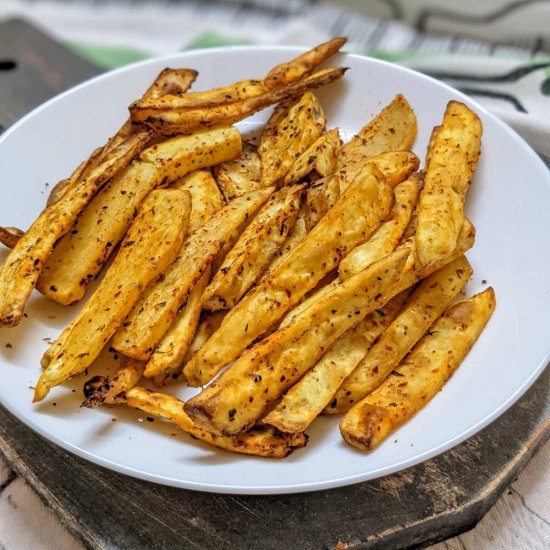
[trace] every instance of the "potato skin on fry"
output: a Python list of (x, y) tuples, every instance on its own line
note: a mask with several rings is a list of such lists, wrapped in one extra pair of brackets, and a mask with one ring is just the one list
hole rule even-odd
[(225, 318), (220, 328), (183, 369), (190, 385), (199, 386), (207, 382), (225, 365), (234, 359), (255, 339), (276, 322), (329, 272), (336, 267), (345, 254), (359, 243), (364, 241), (387, 215), (391, 206), (392, 190), (373, 167), (367, 167), (362, 175), (355, 180), (338, 202), (322, 219), (317, 225), (284, 260), (231, 310)]
[(174, 397), (137, 386), (128, 390), (121, 402), (150, 414), (168, 419), (178, 425), (181, 429), (194, 437), (219, 448), (229, 451), (238, 453), (271, 458), (284, 458), (296, 449), (304, 447), (307, 442), (307, 436), (303, 434), (283, 434), (272, 428), (266, 427), (259, 427), (246, 432), (227, 437), (213, 434), (197, 426), (184, 411), (184, 402)]
[(57, 240), (69, 231), (77, 216), (90, 201), (101, 186), (127, 165), (144, 146), (149, 139), (149, 135), (144, 133), (133, 136), (119, 146), (105, 162), (99, 165), (78, 185), (68, 190), (58, 202), (46, 208), (12, 249), (0, 271), (0, 326), (15, 326), (20, 323), (29, 297), (43, 268), (44, 263), (49, 257)]
[(0, 226), (0, 243), (1, 243), (8, 248), (13, 249), (17, 243), (24, 234), (23, 230), (13, 227), (4, 227)]
[(187, 402), (185, 410), (196, 423), (205, 429), (220, 434), (234, 434), (251, 426), (263, 416), (268, 408), (309, 370), (337, 338), (347, 330), (357, 324), (380, 304), (387, 302), (395, 293), (395, 287), (401, 279), (410, 250), (401, 250), (373, 265), (348, 281), (339, 285), (331, 292), (316, 302), (288, 326), (272, 334), (242, 354), (213, 382), (199, 394)]
[(274, 189), (266, 188), (238, 198), (231, 202), (188, 237), (175, 260), (164, 273), (162, 279), (156, 281), (149, 287), (128, 316), (123, 325), (113, 338), (112, 345), (117, 351), (140, 360), (148, 360), (157, 345), (172, 325), (179, 309), (185, 301), (194, 286), (219, 253), (225, 241), (255, 213), (267, 199)]
[(188, 192), (176, 190), (155, 190), (145, 200), (116, 257), (94, 293), (76, 318), (59, 338), (62, 342), (37, 383), (33, 401), (39, 401), (45, 398), (51, 388), (77, 375), (92, 363), (122, 323), (145, 288), (152, 280), (163, 272), (178, 253), (186, 233), (191, 209), (191, 198)]
[(360, 450), (371, 450), (378, 446), (390, 433), (409, 419), (439, 392), (445, 383), (453, 374), (470, 350), (493, 313), (496, 303), (493, 289), (489, 288), (483, 292), (453, 305), (434, 323), (429, 335), (424, 336), (404, 361), (395, 369), (396, 375), (390, 375), (381, 386), (357, 404), (345, 415), (340, 424), (340, 432), (346, 442)]
[(324, 411), (329, 414), (343, 413), (377, 387), (399, 363), (445, 309), (456, 297), (472, 275), (473, 271), (465, 256), (461, 256), (433, 273), (422, 281), (404, 306), (403, 310), (370, 351), (342, 383), (329, 406)]

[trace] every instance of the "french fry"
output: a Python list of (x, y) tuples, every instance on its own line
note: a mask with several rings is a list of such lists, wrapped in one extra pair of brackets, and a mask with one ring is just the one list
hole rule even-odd
[(307, 92), (294, 101), (282, 103), (277, 106), (270, 117), (263, 130), (258, 150), (261, 161), (261, 187), (280, 184), (298, 157), (312, 145), (323, 134), (326, 123), (326, 117), (318, 100), (312, 92)]
[(173, 324), (162, 338), (153, 352), (146, 366), (144, 375), (150, 379), (160, 375), (165, 376), (180, 372), (178, 368), (181, 364), (193, 339), (200, 318), (202, 297), (210, 277), (210, 265), (202, 276), (191, 290), (183, 308), (177, 314)]
[(333, 172), (335, 168), (340, 147), (340, 139), (338, 129), (331, 129), (322, 135), (315, 141), (297, 158), (284, 178), (284, 184), (289, 185), (298, 183), (308, 175), (309, 181), (316, 180), (320, 177), (327, 176)]
[(410, 292), (403, 291), (384, 306), (369, 314), (358, 324), (342, 334), (322, 357), (283, 397), (279, 404), (263, 418), (262, 423), (271, 425), (286, 433), (302, 433), (330, 402), (334, 394), (342, 382), (361, 360), (399, 312)]
[(340, 424), (340, 432), (346, 442), (360, 450), (371, 450), (378, 446), (390, 433), (409, 419), (437, 394), (459, 366), (474, 344), (494, 311), (495, 305), (495, 296), (491, 287), (483, 292), (451, 306), (434, 324), (429, 335), (424, 336), (408, 356), (380, 386), (356, 405), (345, 415)]
[(149, 147), (123, 172), (109, 183), (80, 214), (70, 232), (59, 241), (45, 266), (37, 284), (38, 289), (56, 302), (66, 305), (77, 302), (83, 298), (89, 284), (102, 269), (117, 243), (121, 241), (131, 223), (140, 204), (152, 189), (164, 182), (175, 181), (192, 171), (210, 166), (239, 154), (241, 144), (240, 133), (235, 128), (222, 128), (193, 135), (177, 137)]
[(155, 112), (135, 110), (131, 113), (133, 121), (146, 123), (157, 134), (168, 136), (179, 134), (189, 134), (205, 128), (210, 128), (233, 124), (251, 115), (272, 105), (290, 100), (302, 95), (306, 92), (328, 84), (343, 77), (346, 68), (332, 68), (322, 70), (304, 79), (280, 88), (273, 89), (263, 94), (233, 103), (203, 108), (178, 110), (174, 109), (160, 110)]
[(64, 343), (57, 351), (40, 377), (34, 393), (34, 402), (45, 398), (51, 388), (84, 371), (97, 357), (106, 343), (122, 323), (148, 284), (165, 270), (178, 252), (186, 234), (191, 208), (191, 198), (188, 192), (176, 190), (158, 190), (152, 192), (146, 199), (122, 244), (119, 252), (96, 290), (74, 321), (69, 325), (68, 332), (59, 337)]
[(83, 389), (85, 400), (81, 405), (89, 408), (93, 408), (99, 405), (105, 404), (110, 405), (117, 404), (121, 399), (120, 395), (137, 385), (143, 374), (146, 363), (123, 357), (122, 363), (115, 376), (108, 378), (104, 376), (98, 375), (85, 382)]
[(369, 352), (343, 382), (325, 412), (331, 414), (343, 413), (380, 385), (455, 298), (471, 277), (473, 270), (465, 257), (461, 256), (427, 277), (418, 287), (405, 305), (402, 311)]
[(262, 205), (272, 192), (273, 188), (265, 188), (233, 200), (188, 237), (179, 255), (166, 271), (162, 279), (157, 281), (147, 289), (112, 340), (112, 346), (121, 353), (139, 360), (148, 360), (157, 345), (172, 325), (179, 309), (184, 303), (192, 289), (220, 251), (225, 241), (249, 219)]
[(282, 458), (287, 456), (296, 449), (304, 447), (307, 442), (307, 436), (303, 434), (283, 434), (272, 428), (266, 427), (258, 427), (250, 431), (228, 437), (216, 435), (208, 432), (195, 425), (183, 410), (184, 402), (174, 397), (149, 390), (138, 385), (125, 392), (125, 396), (120, 402), (155, 416), (159, 416), (173, 422), (184, 431), (196, 438), (217, 447), (228, 451), (251, 455), (275, 458)]
[(424, 170), (426, 170), (430, 163), (435, 143), (440, 130), (441, 130), (441, 126), (435, 126), (432, 131), (427, 148), (425, 159), (425, 165)]
[(264, 77), (263, 82), (269, 89), (278, 88), (290, 83), (295, 82), (310, 74), (313, 70), (330, 57), (339, 51), (342, 46), (346, 43), (347, 38), (343, 37), (336, 37), (302, 54), (289, 62), (282, 63), (270, 70), (268, 74)]
[(427, 264), (449, 254), (455, 247), (464, 216), (464, 202), (480, 153), (482, 127), (478, 116), (464, 104), (456, 101), (450, 101), (444, 115), (442, 124), (436, 134), (426, 173), (425, 184), (420, 196), (420, 206), (416, 232), (417, 254), (421, 263)]
[[(419, 168), (419, 159), (415, 154), (409, 151), (390, 151), (370, 158), (366, 161), (374, 164), (382, 173), (390, 186), (394, 187), (408, 178)], [(346, 181), (346, 187), (350, 172), (348, 168), (347, 173), (347, 178), (343, 181)]]
[(304, 219), (307, 232), (309, 232), (320, 220), (337, 202), (340, 197), (340, 185), (337, 179), (331, 178), (323, 178), (307, 188), (306, 201), (304, 211)]
[(365, 316), (390, 298), (401, 278), (410, 250), (399, 250), (342, 284), (314, 304), (288, 326), (272, 334), (237, 358), (215, 381), (186, 403), (184, 410), (198, 426), (218, 434), (231, 435), (251, 427), (264, 415), (268, 408), (308, 371), (339, 336), (362, 320)]
[(192, 203), (192, 208), (189, 223), (188, 233), (190, 234), (205, 223), (217, 212), (224, 206), (224, 200), (211, 173), (207, 170), (197, 170), (171, 184), (170, 188), (188, 191), (191, 195)]
[(0, 226), (0, 241), (4, 246), (8, 248), (13, 249), (17, 243), (24, 234), (23, 230), (13, 227), (4, 227)]
[(283, 244), (299, 213), (304, 190), (303, 186), (297, 185), (290, 187), (286, 187), (273, 194), (243, 232), (235, 245), (225, 258), (223, 263), (204, 293), (202, 304), (204, 308), (210, 311), (215, 311), (221, 309), (231, 309), (250, 288)]
[(345, 280), (379, 259), (392, 252), (399, 243), (403, 233), (408, 224), (423, 182), (423, 175), (415, 174), (405, 181), (399, 184), (394, 188), (395, 202), (388, 218), (371, 236), (366, 242), (353, 249), (341, 262), (339, 268), (340, 279)]
[(241, 154), (236, 158), (217, 165), (214, 169), (214, 173), (218, 186), (226, 200), (229, 201), (237, 197), (260, 189), (261, 165), (260, 158), (256, 147), (250, 143), (244, 142)]
[(109, 158), (92, 171), (90, 175), (76, 186), (68, 190), (58, 202), (45, 209), (11, 251), (0, 271), (0, 325), (15, 326), (21, 321), (28, 299), (36, 283), (45, 262), (49, 257), (57, 240), (70, 230), (77, 216), (90, 201), (101, 186), (129, 163), (134, 156), (141, 150), (149, 138), (148, 134), (142, 133), (131, 137), (116, 149)]
[(367, 239), (389, 212), (393, 197), (392, 191), (374, 167), (368, 165), (364, 171), (348, 188), (334, 207), (327, 213), (310, 233), (287, 255), (283, 261), (233, 308), (225, 318), (220, 328), (184, 368), (185, 375), (190, 385), (199, 386), (207, 382), (225, 365), (234, 359), (255, 339), (275, 323), (328, 273), (334, 269), (340, 261), (353, 247)]

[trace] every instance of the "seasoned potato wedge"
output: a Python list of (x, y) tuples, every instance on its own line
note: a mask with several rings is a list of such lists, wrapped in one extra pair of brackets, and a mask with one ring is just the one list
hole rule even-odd
[(249, 431), (227, 437), (213, 434), (197, 426), (193, 422), (183, 410), (184, 402), (174, 397), (137, 386), (128, 391), (120, 402), (149, 414), (170, 420), (183, 430), (195, 438), (225, 450), (244, 454), (274, 458), (282, 458), (289, 455), (293, 450), (306, 446), (307, 440), (306, 434), (283, 434), (272, 428), (266, 427), (258, 427)]
[(334, 207), (327, 213), (310, 233), (286, 256), (284, 260), (233, 308), (225, 318), (220, 328), (184, 368), (185, 375), (191, 385), (198, 386), (207, 382), (225, 365), (234, 359), (255, 339), (275, 323), (328, 273), (335, 268), (345, 254), (358, 244), (367, 239), (389, 212), (393, 198), (392, 190), (373, 167), (367, 166), (365, 170), (348, 188)]
[(416, 174), (394, 188), (395, 202), (387, 220), (376, 230), (366, 242), (353, 249), (341, 262), (339, 268), (340, 279), (345, 280), (363, 269), (375, 261), (392, 252), (399, 243), (403, 233), (409, 222), (423, 182), (422, 174)]
[(178, 110), (174, 109), (160, 110), (154, 112), (135, 110), (131, 113), (133, 120), (147, 124), (157, 134), (168, 136), (179, 134), (189, 134), (205, 128), (210, 128), (233, 124), (265, 108), (275, 104), (293, 99), (302, 95), (306, 92), (328, 84), (344, 76), (345, 68), (332, 68), (322, 70), (302, 80), (269, 91), (263, 94), (237, 102), (211, 107)]
[(363, 320), (340, 336), (323, 356), (283, 397), (279, 404), (263, 418), (262, 423), (271, 425), (286, 433), (302, 433), (331, 401), (332, 397), (344, 379), (361, 360), (399, 312), (410, 292), (404, 291), (380, 308), (366, 316)]
[(266, 86), (271, 89), (280, 87), (290, 83), (295, 82), (312, 73), (320, 64), (339, 51), (342, 46), (346, 43), (347, 38), (343, 37), (336, 37), (302, 54), (289, 62), (280, 64), (270, 70), (263, 80)]
[(472, 268), (465, 257), (461, 256), (423, 280), (405, 305), (403, 310), (370, 351), (343, 382), (325, 412), (332, 414), (344, 412), (377, 387), (392, 371), (425, 333), (444, 310), (456, 297), (472, 275)]
[(110, 405), (115, 404), (120, 400), (120, 395), (137, 385), (143, 374), (145, 367), (145, 363), (129, 358), (123, 357), (120, 367), (117, 372), (111, 379), (104, 376), (98, 375), (85, 382), (83, 389), (85, 400), (81, 406), (92, 408), (102, 404), (106, 404)]
[(340, 185), (337, 179), (328, 177), (319, 180), (307, 188), (306, 199), (304, 210), (304, 219), (307, 232), (311, 231), (328, 211), (336, 204), (341, 194)]
[(286, 187), (273, 194), (243, 232), (234, 247), (227, 255), (222, 265), (205, 291), (202, 304), (205, 309), (212, 311), (223, 309), (231, 309), (249, 289), (263, 271), (273, 257), (283, 244), (289, 231), (293, 226), (299, 212), (304, 191), (304, 187), (300, 185)]
[(4, 246), (8, 248), (13, 249), (17, 243), (24, 234), (24, 232), (20, 229), (12, 227), (4, 227), (0, 226), (0, 241)]
[(57, 243), (54, 251), (45, 265), (36, 288), (55, 301), (65, 305), (75, 303), (82, 299), (89, 284), (101, 270), (115, 247), (124, 236), (134, 217), (137, 209), (142, 201), (152, 189), (164, 182), (174, 181), (197, 169), (213, 165), (238, 155), (241, 147), (240, 133), (235, 128), (225, 128), (174, 138), (148, 148), (123, 172), (109, 183), (80, 214), (70, 232)]
[(290, 170), (297, 158), (313, 144), (323, 134), (326, 123), (326, 118), (323, 110), (316, 96), (312, 92), (307, 92), (294, 101), (280, 104), (276, 107), (265, 126), (258, 150), (261, 161), (261, 186), (279, 185)]
[(214, 433), (231, 435), (251, 427), (264, 415), (268, 408), (308, 371), (339, 336), (358, 323), (368, 314), (395, 294), (395, 287), (400, 281), (410, 250), (399, 250), (339, 286), (314, 304), (288, 326), (275, 332), (241, 355), (214, 381), (200, 393), (185, 404), (185, 411), (196, 424)]
[(191, 208), (191, 198), (188, 192), (176, 190), (158, 190), (151, 193), (144, 202), (122, 245), (118, 254), (94, 293), (76, 318), (68, 328), (69, 332), (60, 336), (63, 344), (57, 351), (40, 377), (34, 393), (34, 402), (45, 398), (51, 388), (69, 379), (85, 370), (99, 354), (104, 346), (122, 323), (145, 288), (154, 278), (163, 273), (178, 252), (186, 234)]
[(218, 186), (226, 200), (229, 201), (241, 195), (260, 189), (261, 165), (259, 154), (256, 147), (252, 144), (244, 142), (241, 155), (231, 160), (221, 163), (214, 168), (214, 173)]
[(442, 125), (436, 133), (435, 140), (431, 151), (426, 174), (425, 184), (420, 197), (420, 205), (416, 233), (417, 251), (419, 259), (422, 263), (427, 264), (450, 253), (455, 247), (464, 217), (464, 202), (480, 153), (482, 126), (478, 116), (464, 104), (456, 101), (450, 101), (444, 115)]
[(408, 356), (380, 386), (356, 405), (345, 415), (340, 424), (340, 432), (345, 441), (358, 449), (371, 450), (378, 446), (390, 433), (409, 419), (437, 394), (459, 366), (474, 344), (493, 313), (496, 304), (493, 289), (489, 288), (483, 292), (451, 306), (433, 325), (428, 336), (424, 336)]
[(109, 158), (95, 168), (87, 178), (74, 187), (69, 189), (58, 202), (45, 209), (12, 249), (0, 271), (0, 326), (17, 326), (23, 317), (26, 304), (46, 261), (50, 256), (57, 240), (70, 230), (77, 216), (90, 201), (101, 186), (123, 169), (143, 147), (149, 139), (149, 134), (143, 133), (131, 137), (116, 149)]
[(149, 378), (161, 375), (165, 376), (179, 372), (178, 368), (181, 364), (193, 339), (200, 317), (202, 296), (210, 277), (210, 265), (190, 292), (185, 304), (177, 314), (174, 322), (159, 342), (147, 363), (144, 375)]
[(130, 357), (141, 360), (148, 360), (157, 345), (172, 325), (179, 309), (184, 303), (192, 289), (220, 251), (224, 242), (258, 210), (271, 194), (273, 188), (265, 188), (233, 200), (188, 237), (176, 259), (165, 272), (162, 277), (148, 288), (113, 338), (112, 345), (116, 350)]
[(284, 184), (287, 185), (298, 183), (307, 176), (310, 182), (333, 173), (335, 168), (340, 147), (340, 139), (338, 129), (331, 129), (322, 135), (315, 141), (297, 158), (284, 178)]

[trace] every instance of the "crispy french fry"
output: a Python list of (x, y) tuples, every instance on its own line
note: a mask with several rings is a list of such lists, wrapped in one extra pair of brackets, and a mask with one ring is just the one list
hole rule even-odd
[(197, 169), (210, 166), (239, 154), (241, 143), (239, 132), (233, 128), (224, 128), (187, 136), (177, 137), (148, 148), (123, 172), (106, 186), (80, 214), (70, 232), (58, 242), (53, 253), (45, 265), (37, 284), (38, 289), (56, 302), (66, 305), (77, 302), (82, 299), (89, 284), (102, 269), (117, 243), (123, 238), (135, 215), (137, 209), (143, 200), (154, 187), (165, 181), (174, 181)]
[(173, 422), (183, 430), (198, 439), (217, 447), (228, 451), (251, 455), (275, 458), (282, 458), (287, 456), (294, 450), (305, 446), (307, 442), (307, 436), (303, 434), (283, 434), (274, 429), (263, 426), (255, 428), (250, 431), (228, 437), (212, 434), (195, 425), (183, 410), (184, 402), (174, 397), (137, 386), (127, 391), (124, 398), (121, 402), (152, 415), (161, 417)]
[(192, 289), (183, 308), (177, 314), (173, 324), (168, 330), (158, 344), (147, 363), (144, 375), (150, 379), (160, 375), (165, 377), (179, 372), (182, 362), (193, 339), (200, 318), (202, 297), (210, 277), (210, 265)]
[(0, 241), (4, 246), (8, 248), (13, 249), (17, 243), (24, 234), (23, 230), (13, 227), (4, 227), (0, 226)]
[(389, 184), (393, 187), (404, 181), (414, 173), (419, 168), (419, 159), (415, 154), (409, 151), (392, 151), (369, 158), (367, 162), (374, 163), (384, 176)]
[(384, 306), (366, 316), (361, 322), (344, 333), (336, 340), (325, 354), (283, 397), (279, 404), (263, 418), (262, 423), (271, 425), (286, 433), (302, 433), (331, 401), (332, 397), (342, 382), (361, 360), (399, 312), (410, 292), (403, 291)]
[(345, 280), (379, 259), (392, 252), (399, 243), (403, 233), (408, 224), (424, 179), (421, 174), (415, 174), (405, 181), (399, 184), (394, 188), (395, 202), (387, 221), (382, 224), (371, 236), (369, 240), (353, 249), (341, 262), (339, 268), (340, 279)]
[[(333, 172), (335, 168), (340, 147), (340, 141), (339, 132), (336, 128), (328, 131), (322, 135), (315, 141), (297, 158), (284, 178), (284, 184), (287, 185), (298, 183), (307, 176), (310, 181), (316, 180), (320, 177), (327, 176)], [(311, 177), (313, 173), (315, 177)]]
[(119, 402), (122, 394), (137, 385), (143, 374), (146, 363), (123, 357), (122, 363), (115, 376), (108, 378), (104, 376), (98, 375), (85, 382), (83, 392), (86, 400), (81, 404), (86, 407), (91, 408), (104, 404), (112, 405)]
[(225, 318), (220, 328), (183, 369), (189, 385), (198, 386), (207, 382), (225, 365), (234, 359), (255, 339), (275, 323), (328, 273), (334, 269), (346, 253), (359, 243), (367, 239), (384, 218), (389, 214), (393, 192), (373, 166), (367, 166), (364, 171), (348, 188), (337, 203), (321, 220), (316, 226), (284, 260), (231, 310)]
[(205, 309), (212, 311), (223, 309), (231, 309), (249, 289), (263, 271), (275, 254), (283, 244), (289, 231), (294, 224), (299, 212), (304, 191), (304, 187), (300, 185), (286, 187), (273, 194), (243, 232), (234, 247), (227, 255), (223, 263), (204, 293), (202, 304)]
[(307, 189), (306, 200), (304, 211), (304, 215), (306, 230), (309, 232), (320, 220), (337, 202), (340, 197), (340, 185), (338, 179), (330, 178), (324, 178), (316, 182)]
[(63, 343), (40, 377), (35, 389), (34, 402), (45, 398), (51, 388), (69, 379), (85, 370), (99, 354), (106, 343), (122, 323), (148, 284), (165, 270), (178, 252), (186, 234), (191, 208), (191, 198), (188, 192), (176, 190), (158, 190), (152, 192), (144, 202), (115, 259), (96, 290), (74, 321), (69, 325), (68, 332), (59, 336)]
[(410, 250), (399, 250), (342, 284), (314, 304), (288, 326), (272, 334), (237, 358), (219, 377), (200, 393), (187, 402), (184, 409), (196, 424), (214, 433), (229, 435), (237, 433), (250, 427), (265, 414), (266, 410), (309, 370), (340, 335), (358, 323), (369, 313), (389, 299), (401, 278)]
[(115, 150), (111, 156), (91, 172), (91, 174), (76, 186), (68, 190), (58, 202), (45, 209), (11, 251), (0, 271), (0, 325), (9, 326), (18, 325), (22, 318), (26, 304), (39, 276), (45, 261), (49, 258), (57, 240), (70, 230), (77, 216), (90, 201), (101, 186), (129, 163), (134, 156), (138, 154), (149, 138), (149, 134), (138, 134), (130, 138)]
[(257, 149), (254, 145), (244, 142), (241, 155), (231, 160), (217, 165), (214, 169), (214, 173), (218, 186), (226, 200), (229, 201), (241, 195), (260, 189), (261, 166), (260, 159)]
[(426, 278), (418, 287), (405, 305), (403, 310), (370, 351), (343, 382), (325, 412), (335, 414), (344, 412), (381, 384), (447, 307), (456, 297), (472, 275), (472, 268), (465, 257), (461, 256)]
[(258, 150), (261, 161), (261, 186), (279, 185), (292, 167), (297, 158), (305, 151), (323, 134), (326, 123), (326, 116), (316, 96), (312, 92), (307, 92), (293, 102), (286, 102), (278, 105), (273, 112), (265, 126)]
[(346, 68), (332, 68), (322, 70), (304, 79), (280, 88), (273, 89), (263, 94), (237, 102), (218, 106), (193, 109), (176, 110), (176, 109), (156, 111), (152, 114), (148, 111), (135, 110), (131, 113), (134, 121), (145, 123), (157, 133), (161, 135), (189, 134), (201, 129), (233, 124), (263, 109), (275, 104), (293, 99), (300, 96), (306, 92), (328, 84), (344, 76)]
[(464, 104), (456, 101), (450, 101), (444, 115), (442, 124), (436, 134), (426, 173), (425, 184), (420, 196), (420, 206), (416, 232), (417, 254), (421, 263), (427, 264), (450, 253), (455, 247), (464, 217), (464, 202), (480, 153), (482, 126), (478, 116)]
[(429, 335), (424, 336), (408, 356), (380, 386), (351, 409), (343, 418), (340, 425), (340, 432), (345, 441), (358, 449), (371, 450), (378, 446), (390, 433), (409, 419), (437, 394), (459, 366), (474, 344), (494, 311), (495, 303), (494, 291), (490, 288), (483, 292), (451, 306), (434, 324)]
[(270, 89), (277, 88), (301, 79), (310, 74), (313, 70), (330, 57), (339, 51), (342, 46), (346, 43), (347, 38), (343, 37), (336, 37), (302, 54), (289, 62), (282, 63), (270, 70), (263, 80), (266, 86)]
[(427, 148), (425, 159), (425, 165), (424, 170), (426, 170), (430, 163), (435, 143), (440, 130), (442, 126), (435, 126), (432, 131)]
[(224, 200), (211, 173), (207, 170), (197, 170), (171, 184), (171, 189), (178, 189), (187, 191), (191, 194), (192, 202), (192, 209), (189, 224), (188, 233), (191, 233), (203, 225), (217, 212), (224, 206)]
[(189, 236), (177, 258), (165, 272), (162, 280), (158, 280), (148, 288), (113, 338), (112, 345), (117, 351), (140, 360), (148, 360), (157, 345), (172, 325), (179, 309), (187, 298), (193, 287), (220, 251), (224, 242), (258, 210), (271, 194), (273, 188), (265, 188), (235, 199), (212, 217), (201, 227)]

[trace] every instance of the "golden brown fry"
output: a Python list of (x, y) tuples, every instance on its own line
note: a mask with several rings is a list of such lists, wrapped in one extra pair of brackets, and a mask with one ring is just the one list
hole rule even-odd
[(266, 124), (263, 132), (258, 150), (261, 161), (261, 187), (273, 185), (279, 185), (292, 167), (297, 158), (313, 144), (323, 134), (326, 123), (326, 118), (323, 110), (316, 96), (312, 92), (307, 92), (291, 103), (286, 102), (277, 106)]
[(415, 154), (409, 151), (395, 151), (385, 153), (369, 158), (367, 162), (374, 163), (385, 177), (388, 183), (393, 187), (404, 181), (417, 171), (419, 164), (419, 159)]
[(302, 433), (330, 402), (335, 392), (346, 377), (361, 360), (399, 312), (410, 292), (404, 291), (391, 300), (384, 306), (369, 314), (358, 324), (340, 336), (323, 356), (283, 397), (279, 404), (263, 419), (262, 423), (271, 425), (286, 433)]
[(301, 79), (305, 76), (309, 75), (313, 70), (330, 57), (340, 50), (341, 47), (347, 42), (347, 38), (343, 37), (336, 37), (302, 54), (289, 62), (282, 63), (270, 70), (263, 80), (266, 86), (270, 89), (277, 88)]
[(387, 220), (372, 234), (369, 240), (353, 249), (341, 262), (339, 268), (340, 279), (345, 280), (379, 259), (392, 252), (398, 245), (404, 231), (408, 224), (420, 190), (423, 182), (422, 175), (416, 174), (394, 188), (395, 202)]
[(432, 131), (427, 148), (425, 159), (425, 165), (424, 170), (426, 170), (430, 163), (435, 143), (440, 130), (441, 130), (441, 126), (435, 126)]
[(335, 414), (344, 412), (381, 384), (446, 308), (455, 298), (472, 275), (472, 268), (465, 257), (461, 256), (426, 278), (414, 292), (400, 314), (366, 356), (349, 375), (335, 394), (334, 398), (325, 412)]
[(237, 358), (220, 376), (199, 394), (186, 403), (185, 411), (196, 424), (214, 433), (230, 435), (250, 427), (265, 414), (266, 410), (309, 370), (337, 338), (347, 330), (358, 323), (378, 306), (389, 300), (401, 278), (410, 250), (399, 250), (342, 284), (314, 304), (288, 326), (272, 334)]
[(273, 194), (243, 232), (235, 245), (227, 255), (222, 265), (204, 293), (202, 304), (204, 308), (210, 311), (215, 311), (221, 309), (231, 309), (250, 288), (283, 244), (289, 231), (293, 226), (299, 213), (304, 190), (303, 186), (297, 185), (290, 187), (286, 187)]
[(125, 397), (121, 402), (152, 415), (161, 417), (169, 420), (194, 437), (217, 447), (228, 451), (257, 456), (276, 458), (282, 458), (287, 456), (295, 449), (305, 447), (308, 437), (304, 434), (283, 434), (274, 429), (263, 426), (238, 434), (228, 437), (215, 435), (206, 431), (195, 425), (183, 410), (184, 402), (174, 397), (136, 386), (126, 392)]
[(123, 357), (120, 367), (114, 377), (108, 378), (104, 376), (98, 375), (85, 382), (83, 389), (85, 400), (81, 405), (90, 408), (103, 404), (111, 405), (120, 402), (122, 394), (137, 385), (143, 374), (145, 367), (145, 363), (129, 358)]
[(448, 105), (440, 128), (437, 132), (426, 173), (425, 185), (421, 193), (416, 236), (417, 252), (420, 263), (427, 264), (449, 254), (455, 247), (464, 217), (464, 202), (480, 153), (482, 126), (478, 116), (464, 104), (452, 100)]
[(263, 109), (275, 104), (293, 99), (300, 96), (306, 92), (328, 84), (344, 76), (346, 68), (332, 68), (322, 70), (303, 80), (269, 91), (264, 94), (237, 102), (225, 105), (195, 109), (155, 111), (153, 115), (143, 114), (139, 110), (132, 112), (133, 120), (145, 123), (160, 135), (188, 134), (201, 129), (233, 124)]
[(338, 129), (331, 129), (322, 135), (314, 142), (297, 158), (284, 178), (284, 184), (287, 185), (298, 183), (307, 176), (309, 181), (314, 181), (322, 177), (327, 176), (333, 172), (335, 168), (340, 147), (340, 139)]
[(192, 289), (182, 309), (178, 313), (172, 325), (160, 341), (151, 356), (145, 369), (144, 376), (151, 378), (161, 375), (166, 376), (179, 372), (178, 368), (181, 364), (193, 339), (200, 318), (202, 297), (210, 277), (210, 265)]
[(358, 449), (371, 450), (378, 446), (390, 433), (409, 419), (437, 394), (458, 367), (477, 339), (494, 311), (495, 303), (494, 291), (490, 288), (485, 291), (450, 307), (434, 324), (429, 335), (424, 336), (410, 354), (395, 370), (395, 375), (390, 375), (377, 389), (356, 405), (345, 415), (340, 425), (341, 434), (345, 441)]
[(304, 210), (304, 215), (306, 230), (308, 233), (320, 220), (337, 202), (340, 197), (340, 185), (337, 179), (330, 178), (324, 178), (316, 182), (308, 188), (306, 196), (306, 202)]
[(51, 388), (77, 375), (92, 363), (122, 323), (148, 284), (165, 270), (178, 253), (186, 233), (191, 209), (191, 198), (188, 192), (176, 190), (156, 190), (147, 197), (121, 245), (119, 252), (99, 285), (77, 317), (60, 337), (63, 342), (40, 377), (35, 389), (34, 402), (45, 398)]
[(8, 248), (13, 249), (17, 243), (24, 234), (23, 230), (13, 227), (4, 227), (0, 226), (0, 241), (4, 246)]
[(245, 142), (243, 145), (242, 153), (234, 159), (220, 164), (214, 168), (214, 172), (217, 184), (226, 200), (229, 201), (237, 197), (259, 189), (260, 187), (261, 167), (260, 158), (257, 149), (254, 145)]
[(188, 238), (177, 258), (166, 271), (162, 279), (157, 281), (149, 287), (128, 316), (123, 325), (113, 338), (112, 345), (117, 351), (140, 360), (148, 360), (157, 345), (172, 325), (179, 309), (187, 298), (193, 287), (220, 251), (224, 242), (258, 210), (271, 194), (273, 188), (266, 188), (238, 198), (232, 201), (192, 234)]
[(130, 138), (114, 151), (108, 159), (93, 170), (91, 174), (76, 186), (68, 190), (60, 200), (43, 211), (10, 253), (0, 271), (0, 325), (9, 326), (18, 325), (22, 318), (26, 304), (40, 274), (44, 263), (52, 253), (53, 247), (57, 240), (70, 230), (77, 216), (90, 201), (101, 186), (129, 163), (134, 156), (138, 154), (149, 138), (149, 134), (138, 134)]
[(273, 325), (329, 272), (333, 270), (348, 251), (368, 238), (372, 232), (388, 214), (393, 197), (392, 191), (374, 167), (368, 165), (362, 174), (351, 184), (335, 206), (326, 214), (316, 226), (286, 258), (232, 309), (225, 318), (220, 328), (183, 369), (190, 385), (198, 386), (207, 382), (225, 365), (234, 359), (256, 338)]
[(187, 191), (191, 194), (192, 202), (192, 209), (189, 224), (188, 233), (191, 233), (203, 225), (217, 212), (224, 206), (224, 200), (210, 171), (206, 170), (197, 170), (171, 184), (171, 189), (178, 189)]
[(160, 98), (167, 95), (183, 94), (189, 89), (198, 76), (198, 72), (196, 70), (184, 68), (179, 69), (165, 68), (157, 77), (151, 86), (147, 90), (142, 97), (146, 100), (151, 100)]
[(148, 148), (123, 172), (109, 183), (80, 214), (70, 232), (59, 241), (45, 266), (37, 284), (38, 289), (56, 302), (66, 305), (77, 302), (82, 299), (89, 284), (101, 270), (115, 247), (125, 235), (141, 203), (151, 190), (163, 182), (175, 181), (194, 170), (209, 166), (238, 155), (241, 142), (239, 133), (234, 127), (203, 132), (190, 136), (177, 137)]

